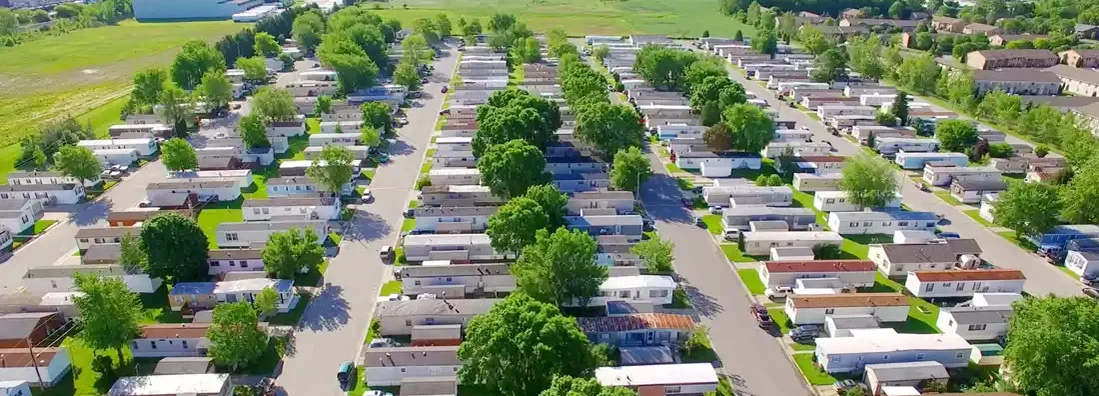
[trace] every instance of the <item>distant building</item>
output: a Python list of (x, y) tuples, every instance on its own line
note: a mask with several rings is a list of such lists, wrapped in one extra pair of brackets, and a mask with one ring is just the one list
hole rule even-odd
[(967, 56), (966, 62), (968, 66), (980, 70), (991, 70), (1005, 68), (1039, 68), (1055, 66), (1060, 58), (1051, 51), (1043, 49), (1004, 49), (1002, 50), (987, 50), (970, 52)]
[[(1045, 70), (1058, 77), (1061, 86), (1065, 92), (1081, 96), (1090, 97), (1099, 96), (1099, 71), (1092, 69), (1072, 67), (1067, 65), (1056, 65)], [(1099, 57), (1093, 60), (1099, 64)]]
[(980, 94), (1000, 89), (1006, 93), (1020, 95), (1059, 95), (1063, 81), (1057, 74), (1045, 71), (1030, 69), (1006, 69), (1004, 70), (979, 70), (973, 72), (973, 79), (976, 91)]
[(138, 21), (171, 19), (208, 20), (224, 20), (231, 19), (233, 14), (242, 13), (263, 4), (264, 0), (232, 0), (226, 1), (220, 0), (175, 1), (169, 0), (135, 0), (132, 5), (134, 16)]

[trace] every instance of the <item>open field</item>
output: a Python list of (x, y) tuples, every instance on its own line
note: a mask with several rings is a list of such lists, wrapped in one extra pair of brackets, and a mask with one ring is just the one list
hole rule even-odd
[(19, 149), (10, 147), (26, 134), (35, 131), (40, 124), (70, 115), (76, 116), (104, 106), (81, 120), (101, 127), (96, 130), (105, 132), (105, 128), (115, 121), (126, 99), (119, 100), (127, 94), (133, 73), (154, 66), (167, 67), (184, 42), (197, 39), (212, 42), (227, 34), (234, 33), (247, 26), (229, 21), (203, 22), (143, 23), (124, 21), (120, 25), (81, 30), (67, 35), (53, 36), (15, 47), (0, 47), (0, 98), (0, 116), (7, 121), (0, 128), (0, 172), (11, 171)]
[[(411, 0), (402, 3), (410, 8), (404, 9), (395, 3), (379, 4), (380, 9), (375, 11), (384, 17), (398, 18), (407, 27), (415, 19), (433, 16), (442, 11), (450, 15), (451, 21), (457, 21), (458, 17), (486, 19), (496, 13), (512, 13), (534, 31), (544, 31), (558, 27), (571, 35), (600, 34), (645, 34), (699, 37), (705, 29), (714, 37), (731, 36), (739, 29), (749, 37), (756, 29), (719, 14), (716, 0), (686, 0), (674, 2), (650, 0), (594, 1), (564, 0), (539, 0), (517, 1), (490, 0), (482, 1), (460, 0)], [(482, 20), (483, 24), (487, 27), (487, 20)]]

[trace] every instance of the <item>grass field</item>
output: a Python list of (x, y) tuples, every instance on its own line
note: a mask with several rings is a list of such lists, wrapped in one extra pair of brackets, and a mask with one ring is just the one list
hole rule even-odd
[(738, 275), (742, 281), (753, 295), (765, 294), (766, 288), (760, 279), (758, 271), (753, 269), (741, 269), (737, 271)]
[(79, 120), (92, 124), (98, 132), (105, 133), (106, 127), (117, 121), (135, 72), (154, 66), (167, 67), (183, 44), (190, 39), (212, 42), (227, 34), (234, 33), (247, 26), (229, 21), (198, 22), (144, 23), (125, 21), (118, 25), (82, 30), (73, 34), (53, 36), (15, 47), (0, 47), (0, 98), (0, 115), (5, 121), (0, 127), (0, 173), (8, 173), (20, 152), (13, 145), (25, 134), (35, 131), (40, 124), (68, 116), (82, 116)]
[(567, 0), (539, 0), (517, 1), (491, 0), (480, 1), (462, 0), (412, 0), (400, 3), (410, 7), (404, 10), (396, 3), (380, 3), (381, 9), (374, 11), (385, 17), (393, 17), (399, 19), (405, 27), (418, 18), (431, 17), (440, 12), (446, 12), (454, 22), (460, 17), (467, 19), (482, 18), (482, 24), (487, 24), (486, 19), (496, 13), (511, 13), (535, 32), (559, 28), (571, 35), (602, 34), (650, 34), (699, 37), (705, 29), (714, 37), (732, 37), (736, 30), (741, 30), (745, 36), (753, 35), (755, 29), (720, 14), (716, 0), (686, 0), (675, 2), (651, 0), (593, 1)]

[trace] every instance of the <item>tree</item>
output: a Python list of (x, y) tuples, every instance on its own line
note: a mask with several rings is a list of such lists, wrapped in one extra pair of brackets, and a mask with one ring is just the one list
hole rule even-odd
[[(336, 33), (328, 33), (317, 48), (317, 55), (323, 65), (331, 68), (338, 73), (337, 78), (342, 93), (349, 93), (361, 88), (372, 86), (379, 73), (379, 69), (376, 62), (372, 60), (360, 45), (349, 36)], [(364, 37), (369, 36), (369, 32), (361, 31)], [(381, 41), (376, 36), (374, 41)]]
[(686, 341), (683, 344), (683, 348), (686, 355), (689, 356), (693, 353), (702, 349), (709, 345), (709, 328), (704, 325), (698, 325), (690, 331)]
[(988, 149), (988, 153), (989, 157), (994, 158), (1008, 158), (1014, 156), (1015, 152), (1014, 148), (1010, 144), (1006, 143), (994, 143), (989, 145)]
[(611, 184), (616, 188), (637, 193), (641, 185), (650, 178), (653, 174), (649, 160), (637, 147), (631, 147), (619, 151), (615, 154), (612, 168), (610, 174)]
[(511, 199), (489, 218), (486, 233), (490, 238), (493, 249), (499, 252), (508, 252), (519, 253), (527, 246), (535, 242), (535, 233), (547, 227), (549, 218), (539, 204), (531, 199), (523, 197)]
[(126, 233), (122, 236), (120, 242), (120, 254), (118, 260), (128, 274), (136, 274), (143, 273), (147, 264), (147, 256), (141, 246), (140, 237), (133, 234)]
[(895, 171), (891, 163), (879, 157), (862, 154), (854, 157), (850, 157), (842, 171), (842, 178), (840, 182), (840, 189), (845, 192), (850, 202), (861, 208), (881, 208), (895, 199), (899, 186)]
[(811, 74), (812, 81), (830, 83), (847, 78), (847, 62), (845, 57), (839, 49), (832, 48), (819, 55), (814, 61), (814, 69)]
[[(931, 55), (926, 53), (923, 53), (909, 57), (904, 58), (896, 69), (895, 75), (899, 83), (904, 87), (922, 94), (933, 92), (940, 72), (940, 68)], [(889, 60), (890, 56), (888, 52), (885, 57)], [(888, 67), (887, 61), (887, 70), (895, 70)]]
[(906, 11), (904, 2), (898, 0), (891, 4), (888, 10), (889, 15), (894, 19), (904, 19)]
[(610, 50), (609, 46), (605, 45), (596, 46), (592, 52), (592, 54), (599, 62), (603, 62), (604, 59), (610, 54)]
[(130, 291), (120, 277), (102, 277), (95, 274), (76, 272), (73, 276), (76, 290), (84, 294), (73, 296), (73, 302), (81, 314), (81, 330), (77, 335), (87, 346), (95, 350), (114, 349), (120, 362), (124, 360), (123, 349), (138, 335), (139, 325), (143, 317), (142, 306), (138, 296)]
[(638, 115), (631, 107), (624, 105), (617, 105), (606, 103), (598, 103), (585, 108), (577, 113), (575, 132), (578, 137), (594, 146), (604, 160), (610, 160), (621, 150), (631, 147), (639, 147), (643, 144), (645, 131)]
[(551, 184), (543, 184), (530, 187), (524, 195), (525, 198), (528, 198), (538, 203), (546, 215), (548, 220), (546, 228), (552, 231), (560, 227), (564, 226), (564, 217), (567, 213), (566, 206), (569, 199), (567, 195), (563, 193), (555, 186)]
[(807, 50), (813, 54), (818, 55), (823, 53), (829, 49), (833, 48), (833, 46), (826, 38), (820, 28), (812, 25), (807, 25), (800, 28), (798, 35), (799, 40), (805, 48)]
[(369, 125), (386, 134), (389, 134), (392, 123), (392, 108), (387, 104), (383, 102), (368, 102), (362, 104), (360, 108), (363, 115), (364, 125)]
[(856, 71), (863, 77), (876, 80), (882, 78), (885, 74), (885, 67), (881, 58), (882, 48), (880, 37), (873, 35), (862, 37), (853, 37), (848, 41), (847, 50), (849, 57), (849, 63), (852, 69)]
[(252, 113), (240, 119), (238, 130), (246, 147), (250, 149), (256, 147), (269, 147), (270, 145), (266, 132), (266, 126), (261, 118), (258, 114)]
[(402, 60), (397, 66), (393, 74), (393, 79), (396, 84), (404, 86), (410, 91), (415, 91), (420, 88), (421, 78), (417, 66), (412, 63)]
[(20, 141), (21, 153), (19, 163), (32, 163), (35, 169), (41, 169), (45, 166), (47, 159), (42, 143), (42, 138), (37, 134), (30, 134), (23, 137)]
[(724, 122), (731, 132), (732, 146), (737, 150), (754, 153), (762, 151), (773, 139), (775, 132), (775, 125), (773, 119), (760, 108), (751, 104), (738, 104), (725, 109), (722, 116)]
[(523, 63), (538, 63), (541, 59), (541, 46), (537, 39), (533, 37), (526, 37), (516, 43), (512, 51), (517, 59)]
[(427, 40), (421, 35), (417, 34), (413, 34), (405, 38), (401, 43), (401, 47), (404, 53), (402, 60), (406, 59), (415, 64), (420, 65), (425, 63), (433, 57), (431, 47), (427, 44)]
[(278, 294), (272, 287), (265, 287), (260, 293), (256, 295), (252, 304), (258, 318), (259, 317), (265, 317), (276, 312), (278, 299)]
[(1090, 224), (1099, 224), (1099, 167), (1093, 160), (1079, 169), (1068, 185), (1062, 189), (1062, 200), (1064, 207), (1062, 215), (1067, 222), (1079, 224), (1083, 223)]
[(553, 376), (568, 375), (578, 377), (589, 377), (593, 373), (595, 362), (588, 339), (579, 328), (573, 318), (562, 315), (558, 308), (550, 304), (540, 303), (524, 293), (514, 293), (493, 306), (486, 314), (475, 316), (467, 326), (465, 339), (458, 351), (459, 359), (466, 363), (459, 371), (459, 379), (464, 383), (484, 384), (491, 392), (504, 396), (517, 396), (534, 395), (550, 387)]
[(1095, 370), (1090, 366), (1099, 352), (1099, 343), (1095, 340), (1099, 331), (1099, 322), (1094, 319), (1099, 312), (1099, 305), (1086, 297), (1061, 298), (1049, 296), (1038, 298), (1025, 298), (1013, 304), (1013, 315), (1010, 319), (1007, 336), (1011, 341), (1004, 350), (1005, 364), (1011, 370), (1011, 382), (1024, 393), (1040, 396), (1088, 395), (1099, 385), (1099, 379), (1091, 376)]
[(908, 121), (908, 100), (907, 95), (905, 92), (898, 90), (890, 108), (890, 112), (898, 121), (900, 126), (907, 125)]
[(258, 57), (244, 57), (236, 59), (236, 67), (244, 72), (244, 78), (249, 81), (263, 81), (267, 79), (268, 75), (264, 58)]
[(552, 233), (544, 229), (537, 230), (533, 243), (524, 248), (512, 270), (522, 291), (539, 301), (557, 305), (576, 304), (584, 307), (591, 298), (597, 296), (599, 287), (607, 277), (607, 269), (595, 263), (596, 244), (593, 238), (583, 231), (559, 228)]
[(552, 381), (551, 386), (547, 389), (542, 391), (538, 396), (636, 396), (636, 392), (624, 387), (603, 387), (595, 378), (576, 378), (566, 375), (564, 376), (555, 376)]
[(164, 90), (168, 82), (168, 74), (164, 69), (158, 68), (150, 68), (136, 74), (133, 79), (133, 89), (131, 93), (131, 100), (137, 105), (143, 107), (151, 107), (159, 102), (160, 93)]
[(893, 114), (886, 112), (882, 112), (878, 111), (880, 112), (875, 112), (875, 122), (884, 126), (897, 126), (897, 118)]
[(760, 22), (762, 12), (761, 8), (762, 8), (758, 1), (753, 0), (747, 9), (746, 19), (745, 22), (753, 26), (757, 26)]
[(246, 302), (217, 304), (214, 309), (212, 323), (206, 334), (210, 342), (208, 354), (217, 364), (230, 367), (232, 372), (239, 368), (248, 366), (262, 356), (266, 347), (268, 340), (267, 334), (258, 327), (258, 318), (254, 309)]
[(191, 169), (197, 169), (197, 156), (193, 147), (186, 140), (179, 138), (172, 138), (162, 144), (161, 150), (163, 163), (168, 170), (173, 171), (181, 171)]
[(768, 185), (771, 186), (782, 186), (784, 183), (780, 175), (774, 174), (772, 174), (768, 176)]
[(726, 151), (732, 149), (732, 133), (726, 124), (722, 123), (717, 123), (710, 127), (704, 132), (703, 139), (709, 148), (715, 151)]
[(734, 34), (733, 40), (738, 42), (742, 42), (744, 41), (743, 34), (742, 30), (738, 29)]
[(436, 29), (438, 35), (441, 39), (445, 39), (451, 37), (452, 24), (448, 17), (445, 13), (438, 13), (435, 17), (434, 25)]
[(317, 97), (317, 102), (314, 109), (314, 118), (321, 118), (321, 115), (326, 114), (332, 113), (332, 97), (325, 95), (321, 95)]
[(487, 105), (480, 106), (477, 110), (478, 129), (472, 143), (473, 156), (480, 157), (488, 147), (516, 139), (521, 139), (541, 150), (556, 139), (555, 133), (562, 123), (559, 109), (556, 104), (548, 100), (536, 97), (522, 90), (503, 90), (492, 94), (488, 99)]
[(379, 131), (371, 125), (363, 124), (360, 129), (361, 139), (363, 145), (371, 147), (375, 147), (381, 144), (381, 135)]
[(700, 117), (702, 125), (707, 127), (711, 127), (720, 123), (721, 111), (717, 101), (711, 101), (705, 103), (702, 108)]
[(674, 243), (657, 237), (650, 239), (644, 240), (636, 244), (630, 248), (630, 252), (635, 254), (643, 260), (646, 268), (650, 273), (670, 272), (672, 270)]
[(546, 162), (543, 154), (538, 148), (520, 139), (516, 139), (490, 147), (478, 161), (477, 167), (481, 174), (482, 183), (490, 188), (492, 194), (505, 199), (521, 196), (532, 186), (546, 183), (550, 179), (545, 171)]
[(148, 256), (147, 272), (150, 277), (161, 278), (170, 283), (197, 281), (207, 279), (207, 264), (206, 260), (209, 244), (206, 236), (194, 219), (173, 212), (169, 212), (155, 216), (144, 222), (141, 229), (141, 246)]
[(199, 92), (209, 109), (215, 109), (225, 107), (233, 98), (233, 85), (223, 71), (209, 71), (204, 75), (198, 88)]
[(203, 75), (210, 70), (225, 71), (225, 60), (219, 51), (200, 40), (193, 40), (185, 43), (181, 52), (177, 55), (170, 68), (172, 80), (179, 88), (190, 90), (199, 84)]
[(1038, 144), (1040, 145), (1035, 146), (1034, 153), (1037, 157), (1041, 158), (1046, 156), (1049, 152), (1050, 151), (1048, 146), (1043, 144)]
[(314, 230), (310, 229), (301, 230), (291, 229), (286, 231), (272, 233), (262, 251), (265, 271), (282, 279), (292, 279), (297, 274), (313, 271), (324, 262), (324, 247), (316, 243), (319, 237)]
[(54, 156), (54, 162), (58, 171), (64, 175), (75, 178), (83, 185), (85, 181), (97, 178), (103, 169), (102, 165), (91, 150), (85, 147), (75, 146), (62, 146)]
[(259, 32), (255, 35), (254, 50), (255, 53), (265, 57), (272, 57), (280, 53), (281, 53), (281, 47), (273, 36), (265, 32)]
[(252, 111), (261, 117), (267, 122), (289, 121), (295, 119), (298, 113), (294, 101), (293, 97), (286, 89), (271, 87), (261, 87), (253, 96), (251, 101), (252, 105)]
[(193, 106), (192, 99), (190, 95), (181, 89), (173, 86), (169, 86), (161, 92), (159, 100), (159, 115), (173, 126), (173, 133), (178, 137), (186, 135), (187, 118), (191, 115)]
[(1058, 216), (1061, 209), (1061, 204), (1056, 187), (1043, 183), (1015, 183), (999, 195), (993, 206), (996, 221), (1005, 227), (1013, 229), (1019, 236), (1038, 235), (1042, 234), (1058, 224)]
[(306, 171), (307, 176), (318, 184), (318, 187), (335, 195), (340, 194), (344, 186), (354, 178), (353, 166), (354, 156), (345, 146), (325, 145), (319, 157), (315, 159)]
[(292, 34), (295, 41), (304, 51), (312, 53), (321, 42), (321, 36), (324, 31), (324, 22), (322, 17), (314, 12), (307, 12), (295, 17), (292, 26)]
[(752, 49), (762, 54), (773, 55), (777, 53), (777, 38), (774, 32), (769, 30), (764, 30), (757, 33), (751, 44)]
[(940, 149), (952, 152), (963, 152), (977, 143), (978, 137), (976, 127), (968, 121), (957, 119), (951, 119), (938, 122), (935, 129), (936, 136), (940, 143)]

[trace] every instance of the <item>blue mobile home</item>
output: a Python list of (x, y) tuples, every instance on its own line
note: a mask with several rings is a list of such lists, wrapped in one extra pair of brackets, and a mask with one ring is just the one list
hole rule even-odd
[(1038, 251), (1044, 253), (1055, 253), (1064, 250), (1068, 242), (1073, 240), (1099, 237), (1099, 226), (1087, 224), (1080, 224), (1076, 225), (1060, 225), (1041, 235), (1037, 236), (1027, 236), (1027, 239), (1038, 246)]

